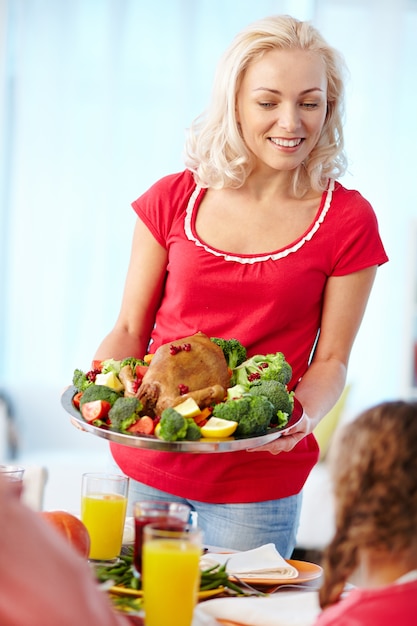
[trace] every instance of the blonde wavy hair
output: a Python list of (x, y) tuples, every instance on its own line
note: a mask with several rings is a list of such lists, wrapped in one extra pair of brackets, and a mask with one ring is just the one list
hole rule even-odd
[(308, 22), (302, 22), (290, 16), (283, 15), (266, 18), (255, 22), (239, 33), (221, 58), (214, 80), (211, 103), (208, 109), (194, 120), (189, 130), (185, 148), (185, 164), (194, 174), (196, 180), (202, 187), (223, 188), (240, 188), (254, 167), (253, 158), (239, 131), (235, 110), (237, 94), (247, 67), (266, 52), (275, 49), (300, 49), (319, 53), (325, 64), (328, 87), (327, 114), (320, 138), (307, 159), (293, 173), (293, 191), (296, 196), (302, 196), (311, 188), (321, 192), (327, 187), (329, 177), (338, 177), (346, 171), (346, 158), (344, 152), (343, 124), (344, 104), (344, 83), (345, 64), (339, 52), (328, 45), (317, 29)]
[(344, 426), (332, 447), (330, 463), (335, 499), (336, 528), (334, 536), (325, 551), (323, 560), (324, 580), (319, 593), (320, 606), (324, 608), (337, 602), (349, 577), (358, 566), (358, 553), (362, 548), (386, 551), (393, 554), (406, 550), (416, 542), (417, 517), (417, 402), (393, 401), (382, 403), (364, 412), (354, 421)]

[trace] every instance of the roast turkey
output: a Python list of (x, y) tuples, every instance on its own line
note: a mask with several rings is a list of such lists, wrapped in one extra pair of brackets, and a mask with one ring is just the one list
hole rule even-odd
[(137, 392), (137, 396), (143, 404), (143, 412), (149, 415), (160, 415), (165, 408), (174, 407), (189, 397), (193, 397), (201, 408), (223, 401), (230, 383), (230, 371), (221, 348), (201, 331), (193, 335), (160, 346), (156, 351), (144, 376)]

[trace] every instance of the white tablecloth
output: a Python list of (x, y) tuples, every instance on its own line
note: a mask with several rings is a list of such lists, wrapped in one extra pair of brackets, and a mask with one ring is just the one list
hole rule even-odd
[(196, 607), (192, 626), (219, 626), (217, 619), (230, 620), (246, 626), (312, 626), (320, 612), (318, 601), (318, 591), (281, 591), (266, 597), (247, 597), (217, 598), (203, 602)]

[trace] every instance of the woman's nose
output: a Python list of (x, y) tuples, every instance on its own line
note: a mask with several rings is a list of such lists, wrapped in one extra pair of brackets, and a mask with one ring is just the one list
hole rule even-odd
[(298, 128), (300, 119), (299, 114), (298, 108), (290, 104), (284, 105), (283, 103), (278, 110), (278, 124), (280, 127), (288, 132), (293, 132)]

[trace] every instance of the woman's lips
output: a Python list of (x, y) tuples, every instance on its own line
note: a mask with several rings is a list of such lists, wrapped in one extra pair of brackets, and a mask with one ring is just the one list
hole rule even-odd
[(270, 137), (270, 141), (276, 145), (286, 148), (294, 148), (301, 144), (303, 140), (302, 138), (286, 139)]

